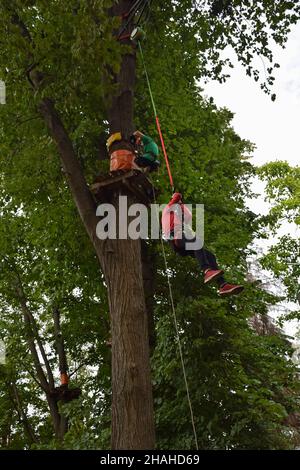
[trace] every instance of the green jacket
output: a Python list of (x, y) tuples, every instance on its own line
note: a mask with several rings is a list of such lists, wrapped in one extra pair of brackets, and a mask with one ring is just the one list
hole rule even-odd
[(144, 135), (141, 140), (144, 146), (144, 153), (149, 153), (155, 156), (156, 157), (158, 157), (159, 153), (159, 149), (157, 145), (153, 140), (151, 137)]

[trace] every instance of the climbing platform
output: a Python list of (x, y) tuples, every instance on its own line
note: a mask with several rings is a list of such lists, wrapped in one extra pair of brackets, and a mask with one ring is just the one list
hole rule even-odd
[(56, 401), (62, 401), (66, 403), (76, 399), (78, 399), (81, 394), (81, 389), (77, 387), (77, 388), (71, 387), (73, 388), (68, 388), (68, 386), (66, 385), (62, 385), (60, 386), (55, 388), (50, 394)]
[(153, 193), (155, 190), (152, 183), (148, 177), (149, 170), (142, 169), (140, 170), (133, 170), (125, 172), (121, 170), (116, 172), (111, 173), (108, 175), (97, 177), (96, 181), (89, 187), (95, 198), (96, 202), (101, 202), (104, 200), (109, 200), (113, 192), (114, 192), (122, 187), (136, 196), (138, 201), (147, 205), (154, 201), (154, 197)]

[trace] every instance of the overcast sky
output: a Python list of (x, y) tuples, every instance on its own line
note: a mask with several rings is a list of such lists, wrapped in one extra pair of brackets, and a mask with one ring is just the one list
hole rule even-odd
[[(239, 64), (231, 73), (231, 77), (224, 85), (213, 81), (204, 86), (205, 92), (208, 96), (213, 96), (217, 105), (228, 107), (235, 115), (233, 122), (234, 128), (240, 136), (253, 142), (258, 146), (252, 162), (259, 165), (277, 159), (284, 159), (295, 165), (299, 164), (300, 114), (300, 22), (292, 31), (285, 50), (274, 46), (274, 60), (281, 65), (280, 69), (275, 70), (276, 81), (273, 88), (278, 100), (274, 102), (260, 89), (259, 84), (245, 74), (245, 70)], [(263, 65), (258, 57), (256, 64), (264, 75)]]
[[(251, 161), (256, 165), (261, 165), (267, 162), (278, 160), (286, 160), (292, 165), (299, 165), (300, 161), (300, 46), (300, 23), (293, 28), (285, 49), (274, 47), (274, 62), (278, 62), (281, 67), (275, 71), (276, 80), (272, 92), (277, 94), (277, 99), (274, 103), (260, 88), (259, 84), (245, 74), (245, 70), (238, 63), (231, 73), (231, 77), (224, 85), (213, 81), (205, 85), (201, 84), (206, 95), (213, 97), (217, 106), (226, 107), (235, 113), (233, 126), (241, 138), (248, 139), (257, 146)], [(249, 207), (255, 212), (266, 213), (269, 206), (264, 202), (263, 193), (264, 184), (255, 182), (254, 191), (263, 194), (259, 199), (248, 203)], [(296, 329), (296, 321), (285, 326), (288, 334), (294, 334)], [(256, 65), (264, 75), (264, 64), (257, 58)], [(299, 236), (299, 231), (294, 227), (289, 227), (288, 231), (292, 231), (295, 236)], [(268, 243), (260, 242), (261, 246), (266, 250)], [(292, 310), (295, 305), (289, 305)], [(270, 242), (274, 241), (272, 236)], [(287, 231), (285, 228), (281, 232)]]

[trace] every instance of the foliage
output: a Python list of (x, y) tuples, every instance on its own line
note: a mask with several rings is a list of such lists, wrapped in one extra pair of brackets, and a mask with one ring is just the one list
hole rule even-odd
[[(0, 370), (0, 431), (3, 448), (54, 448), (83, 449), (108, 448), (110, 436), (110, 351), (104, 343), (109, 337), (109, 320), (105, 284), (96, 259), (77, 213), (57, 157), (57, 152), (38, 113), (38, 105), (42, 97), (49, 96), (54, 100), (75, 147), (87, 181), (91, 183), (99, 171), (107, 169), (107, 162), (100, 162), (100, 139), (107, 134), (107, 108), (115, 90), (111, 82), (112, 73), (118, 71), (121, 55), (127, 48), (115, 41), (111, 33), (119, 21), (107, 16), (108, 1), (47, 2), (43, 0), (1, 1), (1, 45), (0, 74), (7, 84), (7, 104), (0, 107), (0, 215), (0, 337), (6, 343), (7, 363)], [(254, 237), (262, 235), (259, 223), (245, 205), (245, 198), (251, 197), (250, 184), (254, 169), (244, 157), (252, 153), (253, 146), (234, 132), (231, 123), (233, 115), (226, 109), (217, 109), (212, 100), (204, 98), (196, 85), (199, 76), (224, 78), (222, 53), (229, 44), (256, 80), (258, 73), (250, 63), (256, 53), (272, 61), (270, 37), (283, 46), (290, 26), (298, 19), (298, 2), (274, 1), (249, 2), (233, 1), (220, 11), (215, 1), (198, 2), (187, 0), (154, 5), (146, 27), (148, 34), (144, 49), (175, 178), (176, 188), (183, 192), (188, 203), (205, 203), (205, 235), (207, 245), (214, 250), (230, 278), (245, 283), (249, 247)], [(203, 287), (195, 260), (178, 258), (167, 249), (167, 260), (169, 266), (200, 445), (212, 449), (278, 449), (291, 447), (290, 430), (284, 423), (284, 418), (298, 408), (296, 371), (289, 360), (290, 347), (283, 336), (259, 337), (249, 328), (248, 319), (255, 314), (265, 314), (276, 298), (248, 284), (244, 296), (235, 302), (219, 299), (213, 287)], [(159, 448), (190, 448), (194, 446), (188, 409), (170, 312), (167, 281), (160, 246), (154, 243), (150, 248), (156, 256), (155, 311), (157, 342), (152, 361), (158, 444)], [(58, 365), (51, 312), (58, 304), (62, 315), (62, 328), (73, 384), (82, 387), (81, 399), (61, 406), (70, 426), (63, 444), (55, 440), (44, 395), (35, 380), (34, 365), (26, 344), (26, 332), (15, 287), (16, 275), (22, 280), (28, 306), (32, 311), (54, 375), (58, 380)], [(136, 99), (136, 126), (157, 138), (142, 68), (138, 60)], [(12, 383), (16, 385), (23, 408), (37, 441), (30, 440), (11, 394)], [(38, 67), (44, 75), (41, 91), (33, 94), (26, 72), (31, 67)], [(160, 202), (166, 202), (170, 195), (165, 169), (152, 177), (160, 192)], [(29, 44), (11, 20), (13, 10), (17, 12), (29, 31), (32, 40)], [(273, 81), (271, 65), (268, 81), (262, 87), (268, 91)], [(285, 215), (290, 206), (288, 202), (280, 212)], [(279, 195), (283, 197), (284, 185)]]
[[(271, 205), (269, 213), (264, 219), (265, 226), (270, 228), (274, 233), (283, 228), (285, 233), (279, 237), (279, 241), (272, 246), (263, 261), (265, 267), (272, 270), (278, 278), (282, 280), (287, 289), (287, 296), (289, 300), (299, 302), (300, 298), (299, 289), (299, 279), (300, 275), (299, 258), (300, 250), (299, 237), (297, 237), (297, 233), (300, 222), (300, 214), (299, 210), (300, 204), (300, 169), (298, 166), (294, 167), (290, 167), (288, 163), (279, 161), (262, 166), (257, 172), (266, 183), (266, 191), (267, 199)], [(294, 312), (286, 318), (299, 318), (299, 312)]]

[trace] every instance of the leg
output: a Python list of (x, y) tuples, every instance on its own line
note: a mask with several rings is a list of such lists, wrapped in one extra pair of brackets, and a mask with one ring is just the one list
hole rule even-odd
[(195, 255), (199, 261), (200, 265), (201, 265), (205, 272), (205, 283), (209, 282), (214, 279), (219, 287), (219, 294), (223, 297), (231, 295), (236, 295), (243, 291), (243, 286), (232, 284), (227, 283), (218, 266), (215, 255), (207, 250), (203, 249), (201, 250), (197, 250), (198, 254), (195, 250)]
[(202, 270), (204, 271), (204, 282), (207, 283), (213, 280), (215, 280), (219, 287), (218, 291), (220, 296), (223, 297), (228, 296), (234, 294), (238, 294), (243, 291), (243, 287), (238, 285), (228, 284), (223, 276), (223, 271), (220, 270), (217, 263), (215, 255), (211, 252), (203, 248), (198, 250), (190, 251), (185, 249), (185, 245), (187, 240), (183, 236), (183, 239), (177, 239), (174, 241), (170, 241), (174, 251), (182, 256), (187, 256), (189, 255), (195, 257), (198, 261)]
[[(210, 270), (219, 271), (219, 267), (217, 263), (215, 255), (211, 252), (203, 248), (202, 249), (196, 250), (195, 251), (195, 256), (199, 263), (203, 271)], [(223, 286), (226, 282), (223, 276), (221, 275), (216, 278), (216, 281), (219, 286)]]
[(159, 165), (159, 162), (152, 153), (144, 153), (136, 158), (135, 160), (136, 164), (142, 167), (149, 167), (152, 169), (157, 169)]
[(170, 240), (169, 242), (175, 252), (181, 256), (194, 256), (193, 253), (194, 252), (188, 252), (185, 248), (185, 243), (184, 241), (180, 239), (175, 239), (177, 240)]

